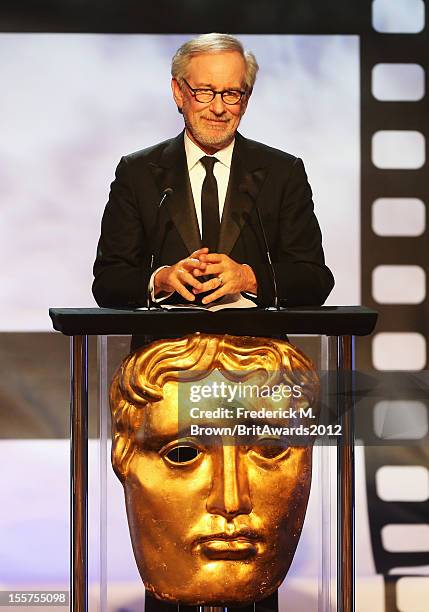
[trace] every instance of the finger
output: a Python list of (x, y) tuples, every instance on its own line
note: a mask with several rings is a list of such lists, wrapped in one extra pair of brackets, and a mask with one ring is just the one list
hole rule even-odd
[(203, 254), (199, 256), (200, 260), (209, 263), (220, 263), (223, 259), (225, 257), (224, 254), (214, 253), (206, 253), (208, 254)]
[(201, 263), (201, 266), (203, 266), (199, 268), (195, 268), (192, 270), (192, 274), (196, 277), (201, 276), (205, 276), (206, 274), (205, 269), (206, 271), (206, 265), (205, 263)]
[(195, 300), (195, 296), (189, 291), (186, 288), (180, 281), (177, 277), (172, 283), (174, 290), (178, 293), (184, 298), (189, 301), (193, 301)]
[(186, 259), (181, 261), (180, 264), (192, 270), (195, 269), (201, 269), (201, 270), (205, 269), (206, 265), (206, 264), (202, 262), (201, 263), (199, 259), (190, 257)]
[(196, 294), (214, 290), (219, 288), (221, 285), (220, 279), (218, 277), (211, 279), (201, 284), (201, 288), (193, 290), (193, 293)]
[(198, 270), (195, 271), (195, 276), (208, 275), (217, 275), (222, 273), (226, 270), (223, 264), (206, 264), (205, 270), (201, 272)]
[(210, 251), (209, 250), (207, 247), (203, 247), (191, 253), (190, 257), (193, 258), (197, 258), (202, 254), (206, 254)]
[(181, 284), (186, 285), (190, 285), (194, 288), (198, 290), (200, 290), (202, 286), (202, 283), (196, 279), (193, 275), (185, 270), (182, 269), (177, 271), (177, 278)]
[(202, 299), (202, 303), (204, 304), (208, 304), (221, 297), (222, 297), (228, 293), (228, 291), (225, 287), (225, 285), (222, 286), (215, 291)]

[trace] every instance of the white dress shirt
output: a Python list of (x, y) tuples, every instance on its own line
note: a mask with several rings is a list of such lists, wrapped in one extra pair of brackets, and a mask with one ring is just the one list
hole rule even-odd
[[(189, 138), (185, 130), (184, 143), (188, 170), (196, 212), (201, 236), (202, 234), (201, 192), (206, 173), (205, 168), (199, 160), (208, 154), (203, 151)], [(231, 167), (231, 163), (235, 140), (234, 140), (226, 147), (218, 151), (213, 155), (218, 161), (214, 166), (213, 172), (217, 182), (219, 206), (219, 217), (221, 220), (227, 191)]]

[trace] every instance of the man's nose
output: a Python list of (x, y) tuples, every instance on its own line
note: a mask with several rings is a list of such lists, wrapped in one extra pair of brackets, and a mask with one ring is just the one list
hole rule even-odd
[(210, 110), (217, 115), (220, 115), (226, 112), (225, 104), (223, 101), (220, 93), (217, 93), (214, 98), (210, 104)]
[(229, 520), (240, 514), (249, 514), (252, 509), (246, 463), (245, 458), (241, 456), (240, 449), (238, 446), (222, 446), (213, 454), (214, 467), (211, 490), (207, 502), (207, 509), (209, 513), (222, 515)]

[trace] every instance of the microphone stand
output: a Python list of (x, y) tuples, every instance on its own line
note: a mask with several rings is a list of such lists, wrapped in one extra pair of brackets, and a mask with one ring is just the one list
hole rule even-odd
[[(255, 205), (260, 232), (262, 236), (265, 249), (266, 256), (272, 277), (274, 294), (274, 306), (268, 307), (268, 310), (280, 310), (280, 305), (278, 295), (278, 289), (276, 276), (267, 239), (259, 209), (258, 205)], [(250, 214), (246, 212), (244, 215), (245, 220), (251, 225), (251, 218)], [(242, 191), (247, 194), (252, 200), (254, 200), (253, 196), (246, 190)]]
[(274, 267), (272, 262), (271, 255), (267, 239), (262, 220), (258, 206), (255, 206), (258, 220), (261, 231), (263, 238), (267, 258), (272, 276), (274, 293), (274, 307), (276, 310), (280, 310), (280, 306), (279, 302), (278, 295), (277, 281)]
[[(151, 308), (151, 294), (149, 286), (150, 284), (150, 280), (154, 271), (154, 267), (156, 259), (160, 246), (160, 241), (156, 240), (154, 249), (151, 254), (149, 272), (149, 280), (147, 288), (147, 309), (150, 310)], [(155, 227), (157, 230), (159, 223), (159, 218), (161, 209), (164, 203), (169, 196), (173, 193), (173, 189), (171, 187), (167, 187), (163, 192), (159, 203), (157, 207), (155, 222)]]

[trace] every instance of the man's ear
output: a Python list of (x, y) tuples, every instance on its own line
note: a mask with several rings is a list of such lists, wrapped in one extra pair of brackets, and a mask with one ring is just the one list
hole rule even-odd
[(248, 102), (250, 98), (252, 91), (251, 89), (243, 98), (241, 104), (241, 115), (245, 115), (244, 114), (247, 108)]
[(171, 86), (174, 99), (178, 108), (179, 112), (182, 112), (183, 102), (183, 93), (178, 82), (175, 78), (172, 78), (171, 82)]

